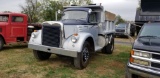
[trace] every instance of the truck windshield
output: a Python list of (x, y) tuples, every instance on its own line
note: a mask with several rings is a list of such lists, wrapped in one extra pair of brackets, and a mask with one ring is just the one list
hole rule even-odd
[(126, 24), (118, 24), (117, 28), (125, 28)]
[(159, 31), (160, 27), (160, 23), (159, 25), (150, 25), (152, 24), (144, 26), (139, 36), (140, 37), (160, 37), (160, 29)]
[(88, 15), (88, 13), (84, 11), (67, 11), (65, 12), (64, 13), (64, 14), (62, 18), (62, 20), (71, 19), (82, 20), (86, 20)]
[(0, 22), (8, 22), (9, 15), (0, 15)]

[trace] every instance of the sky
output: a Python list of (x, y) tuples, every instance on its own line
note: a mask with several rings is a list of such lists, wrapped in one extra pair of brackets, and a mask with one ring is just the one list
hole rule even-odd
[[(102, 3), (103, 7), (104, 5), (105, 10), (109, 11), (116, 14), (117, 15), (123, 16), (121, 17), (124, 19), (130, 21), (134, 21), (135, 17), (136, 9), (138, 6), (138, 0), (93, 0), (94, 3), (98, 4)], [(22, 5), (26, 4), (25, 3), (25, 0), (1, 0), (0, 4), (0, 8), (1, 6), (0, 12), (7, 11), (16, 12), (20, 12), (21, 10), (19, 6)]]

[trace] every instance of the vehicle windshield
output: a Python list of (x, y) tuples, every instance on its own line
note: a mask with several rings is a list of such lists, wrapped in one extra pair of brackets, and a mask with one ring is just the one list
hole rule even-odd
[(152, 24), (144, 26), (142, 30), (139, 35), (139, 37), (155, 37), (153, 38), (157, 37), (158, 38), (159, 37), (160, 39), (160, 23), (159, 25), (157, 24), (153, 25)]
[(62, 18), (62, 20), (71, 19), (82, 20), (86, 20), (88, 15), (88, 13), (84, 11), (67, 11), (65, 12), (64, 13), (64, 14)]
[(0, 22), (8, 22), (9, 15), (0, 15)]
[(125, 28), (126, 24), (118, 24), (117, 28)]

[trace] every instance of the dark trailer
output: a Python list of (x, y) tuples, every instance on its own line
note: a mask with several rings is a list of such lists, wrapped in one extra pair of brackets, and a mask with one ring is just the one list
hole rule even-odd
[(137, 10), (135, 19), (135, 23), (137, 26), (137, 34), (141, 28), (142, 27), (144, 23), (160, 22), (160, 0), (141, 0), (140, 5), (139, 9), (138, 7)]

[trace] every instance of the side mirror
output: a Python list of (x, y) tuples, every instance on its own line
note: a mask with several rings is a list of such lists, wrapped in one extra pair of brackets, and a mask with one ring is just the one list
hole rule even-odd
[(89, 9), (88, 13), (91, 14), (92, 13), (92, 9)]

